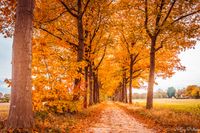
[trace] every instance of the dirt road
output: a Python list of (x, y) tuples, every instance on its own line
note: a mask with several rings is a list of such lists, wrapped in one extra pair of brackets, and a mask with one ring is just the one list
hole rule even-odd
[(105, 109), (102, 112), (100, 116), (100, 119), (91, 126), (86, 132), (93, 133), (153, 133), (155, 132), (151, 129), (146, 128), (145, 125), (142, 124), (137, 121), (131, 116), (130, 116), (124, 111), (111, 102), (109, 102)]

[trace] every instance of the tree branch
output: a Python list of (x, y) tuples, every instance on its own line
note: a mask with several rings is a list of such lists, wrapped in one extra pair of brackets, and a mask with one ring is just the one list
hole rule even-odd
[(61, 0), (59, 0), (61, 3), (71, 15), (77, 18), (78, 18), (78, 15), (74, 14), (70, 8)]
[(88, 6), (90, 2), (90, 0), (87, 0), (87, 2), (81, 15), (82, 17), (84, 15), (85, 11), (86, 11)]
[(123, 32), (124, 31), (121, 32), (124, 42), (125, 40), (127, 50), (129, 55), (131, 55), (130, 48), (129, 50), (129, 45), (128, 41), (127, 41), (125, 36)]
[[(63, 40), (62, 38), (56, 35), (44, 28), (40, 27), (38, 28), (46, 32), (51, 35), (60, 40)], [(74, 43), (71, 42), (67, 40), (64, 40), (66, 42), (76, 49), (77, 51), (78, 46)]]
[(54, 18), (50, 20), (48, 20), (42, 23), (49, 23), (54, 21), (61, 17), (64, 13), (69, 12), (67, 11), (63, 11), (63, 12), (59, 14), (59, 15)]
[(139, 55), (139, 53), (138, 53), (134, 56), (133, 63), (134, 65), (137, 58)]
[(159, 33), (159, 24), (161, 17), (162, 10), (164, 6), (165, 2), (164, 4), (165, 0), (162, 0), (160, 4), (160, 6), (156, 19), (156, 26), (154, 34), (155, 35)]
[(147, 33), (152, 39), (152, 35), (148, 28), (148, 7), (147, 0), (145, 0), (145, 20), (144, 25)]
[(163, 48), (163, 44), (161, 42), (161, 45), (157, 48), (155, 49), (155, 53), (156, 52), (162, 48)]
[(200, 12), (200, 9), (198, 10), (185, 15), (183, 15), (176, 19), (172, 22), (169, 24), (171, 25), (178, 21), (191, 15), (193, 15), (199, 12)]
[(101, 59), (95, 69), (96, 71), (98, 68), (101, 64), (106, 54), (107, 45), (109, 38), (110, 40), (110, 34), (107, 40), (105, 45), (104, 52)]
[(144, 70), (141, 71), (136, 75), (131, 78), (134, 79), (140, 76)]
[(163, 21), (161, 25), (162, 27), (168, 18), (175, 4), (176, 0), (173, 0), (173, 1), (168, 12)]

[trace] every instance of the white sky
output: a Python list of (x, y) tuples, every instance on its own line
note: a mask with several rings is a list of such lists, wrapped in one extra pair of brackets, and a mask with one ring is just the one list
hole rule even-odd
[(4, 80), (6, 78), (11, 78), (11, 59), (12, 43), (12, 39), (10, 38), (3, 38), (0, 34), (0, 80)]
[[(157, 89), (162, 88), (160, 89), (165, 89), (171, 86), (175, 86), (174, 87), (179, 89), (180, 88), (186, 87), (188, 85), (193, 85), (191, 84), (200, 85), (200, 42), (198, 42), (195, 49), (191, 49), (186, 51), (187, 52), (182, 52), (179, 56), (181, 60), (182, 65), (186, 66), (186, 71), (175, 72), (177, 73), (171, 78), (163, 80), (164, 79), (158, 79), (157, 81), (158, 85), (154, 87)], [(6, 39), (1, 36), (0, 37), (0, 80), (4, 80), (6, 78), (11, 78), (11, 59), (12, 43), (12, 39)]]
[(189, 85), (200, 85), (200, 42), (198, 42), (195, 48), (196, 49), (192, 49), (185, 51), (187, 52), (182, 52), (179, 56), (181, 60), (181, 64), (186, 67), (186, 71), (182, 71), (176, 72), (176, 74), (172, 77), (165, 80), (161, 79), (158, 79), (157, 81), (158, 85), (156, 86), (157, 90), (158, 88), (165, 89), (169, 87), (173, 86), (176, 88), (180, 89), (185, 87)]

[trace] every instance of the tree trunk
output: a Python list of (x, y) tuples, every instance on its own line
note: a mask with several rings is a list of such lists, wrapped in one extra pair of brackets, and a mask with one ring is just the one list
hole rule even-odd
[(122, 83), (122, 84), (120, 88), (122, 89), (122, 102), (126, 101), (125, 100), (125, 94), (124, 81), (124, 77)]
[(96, 91), (97, 89), (96, 94), (96, 102), (99, 103), (100, 102), (99, 99), (99, 88), (100, 90), (99, 85), (99, 80), (98, 75), (98, 71), (97, 69), (96, 78)]
[[(82, 4), (81, 0), (78, 0), (78, 16), (77, 20), (78, 34), (78, 45), (77, 58), (77, 62), (81, 62), (83, 60), (84, 54), (84, 36), (83, 29), (82, 14)], [(80, 96), (80, 90), (81, 78), (75, 78), (74, 87), (74, 93), (73, 100), (75, 101), (79, 100)], [(82, 70), (80, 67), (78, 70), (79, 75), (80, 73), (81, 75)]]
[(11, 97), (11, 101), (8, 119), (6, 125), (7, 128), (17, 129), (18, 128), (32, 128), (34, 125), (33, 113), (32, 108), (32, 95), (31, 74), (32, 50), (32, 40), (33, 22), (32, 24), (33, 19), (33, 15), (34, 1), (32, 0), (18, 0), (16, 16), (15, 30), (14, 37), (13, 45), (12, 66), (12, 82)]
[(124, 96), (124, 101), (123, 102), (127, 103), (127, 95), (126, 82), (126, 70), (124, 70), (123, 77), (123, 82)]
[(133, 67), (133, 56), (131, 53), (130, 58), (130, 76), (129, 89), (129, 103), (132, 104), (132, 81)]
[(92, 69), (92, 65), (90, 62), (89, 67), (89, 91), (90, 89), (89, 96), (89, 105), (91, 106), (93, 103), (93, 78), (92, 73), (93, 75)]
[(87, 100), (88, 86), (88, 66), (86, 66), (85, 69), (85, 88), (84, 101), (84, 108), (87, 108)]
[(93, 101), (96, 105), (97, 102), (96, 101), (97, 87), (95, 86), (97, 86), (96, 81), (96, 75), (94, 71), (93, 74)]
[(127, 93), (126, 82), (125, 83), (125, 103), (128, 103)]
[(156, 50), (155, 52), (156, 37), (154, 37), (151, 39), (151, 43), (150, 58), (150, 71), (149, 75), (148, 88), (147, 96), (146, 107), (147, 109), (151, 109), (153, 106), (153, 92), (154, 82), (155, 78), (154, 80), (155, 65), (155, 54)]

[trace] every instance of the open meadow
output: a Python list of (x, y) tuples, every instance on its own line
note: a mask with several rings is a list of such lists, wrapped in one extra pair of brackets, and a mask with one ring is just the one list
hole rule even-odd
[(0, 120), (4, 120), (7, 116), (8, 115), (9, 103), (0, 103)]
[[(133, 104), (128, 104), (117, 102), (114, 104), (110, 104), (108, 105), (104, 103), (99, 104), (97, 107), (90, 107), (86, 110), (74, 115), (56, 115), (48, 114), (44, 120), (40, 113), (38, 117), (36, 114), (36, 126), (41, 128), (45, 131), (55, 130), (50, 124), (54, 118), (54, 125), (63, 125), (61, 126), (56, 126), (56, 130), (60, 131), (68, 130), (72, 131), (81, 131), (86, 129), (86, 127), (92, 127), (91, 121), (96, 116), (96, 120), (101, 119), (101, 111), (105, 115), (103, 110), (107, 110), (108, 106), (112, 106), (112, 112), (108, 114), (110, 115), (118, 110), (117, 106), (123, 110), (129, 115), (134, 117), (136, 120), (145, 125), (150, 129), (155, 129), (153, 130), (158, 132), (163, 131), (167, 132), (168, 131), (182, 131), (184, 130), (198, 132), (200, 128), (200, 99), (154, 99), (154, 108), (150, 110), (146, 110), (145, 107), (146, 99), (133, 99)], [(0, 119), (5, 120), (8, 114), (9, 103), (0, 103)], [(88, 114), (83, 116), (88, 116), (88, 121), (83, 122), (86, 117), (83, 117), (79, 114)], [(80, 125), (84, 125), (81, 128)], [(90, 111), (93, 110), (93, 112)], [(79, 129), (76, 128), (79, 127)], [(58, 120), (61, 119), (63, 120)]]
[[(200, 115), (200, 99), (154, 99), (154, 108), (157, 109), (166, 109), (171, 110), (177, 112), (184, 112)], [(146, 104), (146, 99), (135, 99), (133, 100), (135, 105), (139, 106), (143, 106), (143, 108)]]
[(173, 130), (180, 131), (184, 130), (195, 131), (199, 131), (200, 127), (200, 100), (198, 99), (154, 99), (154, 108), (150, 110), (145, 110), (145, 106), (146, 100), (144, 99), (136, 99), (132, 100), (134, 101), (132, 105), (128, 104), (117, 103), (118, 105), (128, 113), (139, 119), (141, 122), (146, 123), (151, 127), (149, 128), (157, 128), (157, 129), (169, 131)]

